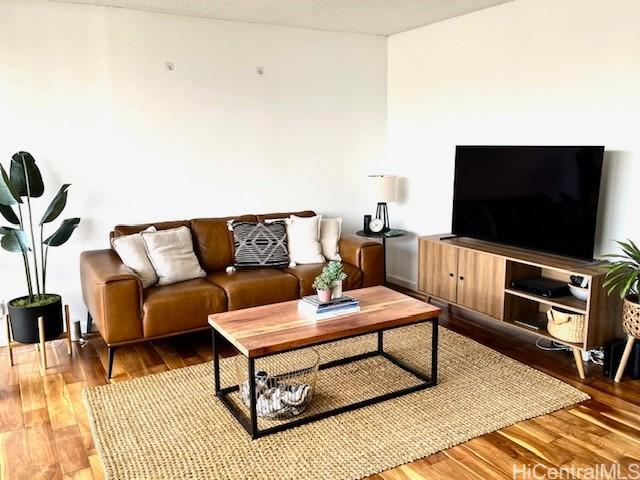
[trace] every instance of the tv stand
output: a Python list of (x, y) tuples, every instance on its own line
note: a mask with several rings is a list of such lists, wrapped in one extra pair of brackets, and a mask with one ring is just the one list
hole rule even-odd
[[(621, 300), (616, 296), (608, 296), (602, 287), (607, 269), (601, 264), (468, 238), (442, 234), (418, 238), (419, 261), (418, 288), (428, 299), (435, 298), (467, 311), (478, 313), (505, 327), (527, 332), (562, 344), (572, 349), (580, 378), (585, 378), (582, 351), (598, 347), (610, 340), (624, 337), (621, 328)], [(510, 288), (513, 279), (540, 276), (568, 282), (571, 275), (583, 276), (589, 280), (588, 299), (583, 301), (571, 296), (548, 298)], [(566, 342), (551, 336), (545, 328), (536, 329), (528, 327), (527, 322), (545, 326), (546, 312), (552, 305), (586, 316), (584, 339), (579, 343)]]

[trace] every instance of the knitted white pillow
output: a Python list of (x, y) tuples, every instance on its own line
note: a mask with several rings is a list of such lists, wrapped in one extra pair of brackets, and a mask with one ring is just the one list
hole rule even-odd
[[(112, 246), (124, 264), (135, 272), (140, 278), (144, 288), (155, 285), (158, 281), (158, 277), (154, 268), (147, 254), (145, 243), (140, 232), (130, 235), (117, 237), (112, 240)], [(147, 228), (144, 232), (156, 232), (156, 228), (152, 226)]]
[(194, 252), (191, 233), (189, 227), (183, 226), (178, 228), (149, 233), (143, 232), (142, 237), (146, 246), (148, 256), (159, 278), (158, 285), (167, 285), (196, 278), (203, 278), (207, 273), (202, 269)]
[(312, 217), (299, 217), (292, 215), (286, 221), (289, 253), (290, 261), (299, 264), (307, 264), (324, 263), (325, 259), (322, 253), (322, 247), (320, 241), (320, 223), (323, 216), (319, 215)]

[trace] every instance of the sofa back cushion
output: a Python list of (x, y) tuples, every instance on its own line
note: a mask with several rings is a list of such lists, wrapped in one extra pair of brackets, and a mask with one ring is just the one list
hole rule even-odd
[(116, 238), (122, 236), (135, 234), (143, 231), (152, 226), (156, 228), (157, 231), (182, 227), (183, 226), (190, 227), (190, 220), (180, 220), (178, 221), (170, 221), (130, 225), (116, 225), (110, 233), (110, 239)]
[(258, 222), (263, 222), (270, 219), (288, 219), (292, 215), (299, 217), (312, 217), (316, 215), (316, 213), (308, 210), (306, 211), (290, 212), (278, 213), (260, 214), (256, 215)]
[(194, 248), (203, 269), (208, 272), (221, 271), (234, 264), (234, 257), (233, 238), (226, 222), (230, 220), (253, 222), (257, 221), (255, 215), (243, 215), (220, 218), (206, 218), (192, 219), (191, 226), (194, 243)]

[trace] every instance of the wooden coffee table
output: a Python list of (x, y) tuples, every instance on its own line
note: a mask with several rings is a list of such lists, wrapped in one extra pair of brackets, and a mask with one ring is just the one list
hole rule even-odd
[[(405, 395), (434, 386), (437, 382), (438, 321), (441, 309), (381, 286), (349, 291), (348, 295), (360, 300), (360, 312), (353, 313), (317, 320), (298, 311), (298, 300), (209, 315), (209, 324), (212, 328), (215, 393), (250, 435), (256, 438)], [(419, 384), (329, 410), (305, 416), (265, 429), (259, 429), (257, 422), (255, 381), (248, 381), (250, 402), (248, 419), (229, 398), (230, 394), (239, 390), (238, 385), (221, 389), (220, 380), (219, 347), (220, 337), (225, 337), (248, 361), (248, 379), (255, 379), (255, 360), (276, 354), (377, 332), (377, 350), (332, 361), (319, 365), (319, 371), (374, 356), (381, 356), (421, 380)], [(431, 357), (431, 376), (425, 375), (384, 351), (384, 331), (423, 322), (432, 322)]]

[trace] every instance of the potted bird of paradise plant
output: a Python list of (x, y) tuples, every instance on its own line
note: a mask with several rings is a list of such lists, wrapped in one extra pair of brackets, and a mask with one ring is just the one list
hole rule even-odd
[[(60, 246), (67, 242), (80, 222), (80, 218), (69, 218), (64, 220), (56, 230), (45, 238), (45, 231), (51, 222), (57, 219), (66, 206), (69, 184), (62, 185), (43, 214), (38, 223), (34, 223), (34, 213), (32, 209), (32, 199), (41, 197), (44, 193), (44, 185), (41, 173), (32, 155), (28, 152), (20, 151), (12, 156), (9, 173), (0, 164), (0, 213), (11, 226), (0, 226), (0, 246), (8, 252), (20, 254), (23, 264), (26, 280), (27, 294), (9, 301), (8, 307), (13, 339), (22, 343), (35, 343), (39, 341), (38, 317), (44, 318), (45, 340), (56, 338), (62, 333), (62, 300), (60, 295), (47, 292), (47, 264), (49, 248)], [(36, 233), (36, 228), (39, 234), (39, 239)]]
[[(623, 314), (623, 323), (632, 322), (640, 324), (640, 250), (633, 241), (629, 240), (626, 242), (616, 241), (622, 252), (618, 254), (611, 254), (604, 256), (613, 260), (608, 266), (607, 279), (603, 285), (609, 295), (616, 291), (624, 301)], [(624, 325), (626, 330), (631, 325)]]

